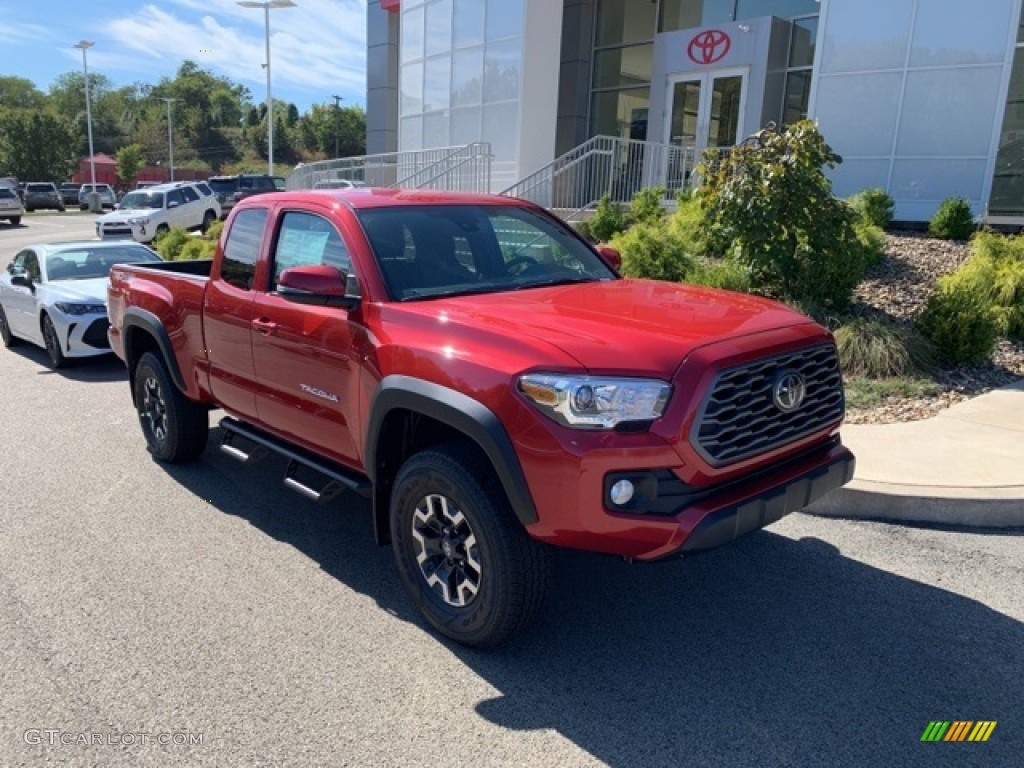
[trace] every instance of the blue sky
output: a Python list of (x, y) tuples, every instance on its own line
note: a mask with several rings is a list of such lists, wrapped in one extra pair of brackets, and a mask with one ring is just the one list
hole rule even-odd
[[(21, 0), (2, 3), (0, 10), (0, 74), (28, 78), (44, 92), (57, 75), (73, 70), (82, 71), (81, 51), (71, 46), (84, 38), (95, 42), (88, 55), (90, 72), (104, 73), (117, 87), (139, 81), (155, 83), (161, 76), (172, 75), (183, 60), (189, 57), (203, 67), (248, 86), (256, 103), (266, 98), (264, 11), (239, 7), (234, 0), (163, 0), (156, 2), (121, 0)], [(298, 7), (271, 11), (273, 97), (295, 103), (304, 112), (312, 103), (327, 103), (333, 94), (342, 95), (346, 104), (365, 104), (366, 0), (294, 0)]]

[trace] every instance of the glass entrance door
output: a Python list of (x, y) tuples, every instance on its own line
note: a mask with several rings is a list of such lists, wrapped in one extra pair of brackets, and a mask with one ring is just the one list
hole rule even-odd
[(712, 71), (699, 74), (678, 75), (669, 79), (668, 96), (669, 108), (666, 112), (669, 142), (687, 147), (693, 147), (698, 157), (704, 149), (722, 149), (734, 146), (744, 135), (742, 115), (745, 99), (746, 68)]

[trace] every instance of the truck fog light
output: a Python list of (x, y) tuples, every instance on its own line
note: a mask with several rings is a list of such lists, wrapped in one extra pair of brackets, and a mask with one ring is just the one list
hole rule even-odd
[(622, 506), (628, 504), (634, 496), (634, 486), (631, 481), (624, 479), (616, 482), (610, 489), (610, 497), (613, 503), (618, 506)]

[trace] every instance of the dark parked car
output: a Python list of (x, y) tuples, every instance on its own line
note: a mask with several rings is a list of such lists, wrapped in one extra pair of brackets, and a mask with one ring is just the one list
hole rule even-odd
[(27, 212), (43, 209), (65, 210), (65, 205), (60, 192), (55, 184), (48, 182), (32, 182), (25, 184), (24, 205)]
[(77, 183), (69, 182), (61, 184), (59, 189), (62, 201), (66, 205), (78, 205), (79, 199), (79, 193), (81, 185)]
[(276, 176), (240, 174), (242, 175), (214, 176), (209, 178), (208, 183), (216, 195), (222, 210), (222, 217), (226, 217), (235, 203), (250, 196), (279, 191), (283, 191), (285, 187), (284, 178)]

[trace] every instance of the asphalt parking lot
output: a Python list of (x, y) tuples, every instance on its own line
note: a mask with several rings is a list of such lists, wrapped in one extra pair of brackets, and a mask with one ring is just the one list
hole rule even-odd
[[(794, 516), (733, 546), (690, 560), (640, 566), (584, 553), (557, 553), (549, 598), (537, 626), (513, 644), (490, 652), (467, 651), (427, 632), (402, 590), (388, 550), (373, 546), (366, 503), (351, 497), (320, 507), (282, 487), (280, 462), (245, 468), (211, 446), (197, 464), (172, 468), (153, 463), (143, 447), (121, 363), (106, 357), (53, 373), (42, 350), (24, 346), (0, 356), (0, 765), (422, 766), (700, 766), (1019, 765), (1024, 741), (1024, 540), (1021, 533), (958, 532)], [(933, 720), (998, 720), (987, 743), (920, 743), (926, 724)], [(25, 243), (88, 234), (92, 217), (81, 218), (85, 232), (69, 231), (63, 219), (43, 237), (16, 241), (32, 232), (0, 229), (0, 268)], [(48, 733), (117, 735), (117, 744), (48, 744)], [(156, 744), (158, 734), (202, 735), (202, 744)]]

